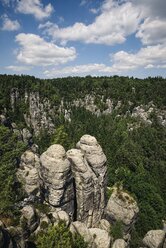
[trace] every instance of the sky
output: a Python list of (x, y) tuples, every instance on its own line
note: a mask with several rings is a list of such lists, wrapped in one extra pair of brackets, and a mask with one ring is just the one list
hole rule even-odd
[(95, 76), (110, 76), (114, 75), (131, 76), (140, 78), (144, 78), (150, 76), (159, 76), (166, 77), (166, 0), (0, 0), (0, 74), (27, 74), (42, 78), (52, 78), (72, 76), (84, 76), (88, 75)]

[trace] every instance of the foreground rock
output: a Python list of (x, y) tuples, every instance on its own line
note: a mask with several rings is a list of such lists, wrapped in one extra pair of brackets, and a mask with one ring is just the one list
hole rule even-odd
[(60, 207), (65, 211), (72, 216), (73, 216), (74, 206), (74, 199), (73, 180), (71, 172), (71, 168), (70, 163), (67, 159), (66, 157), (66, 153), (64, 149), (61, 145), (51, 145), (47, 150), (47, 151), (42, 154), (40, 158), (41, 164), (40, 170), (40, 174), (43, 185), (44, 198), (49, 204), (55, 207)]
[(105, 154), (103, 152), (101, 147), (98, 143), (95, 137), (88, 135), (84, 135), (80, 140), (77, 145), (77, 149), (72, 149), (67, 152), (67, 157), (71, 163), (72, 171), (74, 179), (76, 196), (76, 203), (77, 209), (75, 214), (75, 218), (80, 221), (84, 222), (88, 227), (96, 227), (102, 217), (104, 211), (105, 205), (106, 180), (106, 175), (107, 171)]
[(92, 236), (89, 230), (85, 224), (79, 221), (74, 221), (76, 222), (72, 222), (70, 226), (70, 230), (72, 234), (75, 234), (76, 233), (80, 235), (84, 238), (84, 241), (88, 243), (89, 246), (87, 247), (92, 248), (96, 248), (96, 245), (94, 244)]
[(122, 239), (119, 239), (115, 240), (115, 241), (112, 246), (112, 248), (127, 248), (127, 243)]
[(136, 202), (129, 194), (125, 192), (121, 189), (114, 187), (113, 190), (113, 192), (110, 198), (106, 207), (105, 214), (106, 212), (106, 217), (110, 223), (114, 224), (117, 221), (121, 221), (123, 226), (123, 230), (124, 234), (127, 234), (131, 229), (136, 220), (139, 210)]
[(165, 231), (161, 230), (152, 230), (148, 232), (145, 236), (143, 240), (143, 243), (146, 247), (151, 248), (162, 248), (163, 246), (166, 234)]
[(104, 230), (102, 230), (98, 228), (90, 228), (89, 230), (91, 235), (92, 235), (94, 242), (94, 243), (96, 246), (96, 248), (110, 248), (111, 242), (111, 238), (108, 232)]
[(17, 177), (23, 186), (24, 191), (26, 192), (28, 196), (33, 195), (40, 195), (40, 184), (38, 171), (40, 166), (39, 156), (32, 151), (31, 150), (27, 150), (22, 154), (20, 163), (19, 168), (17, 172)]

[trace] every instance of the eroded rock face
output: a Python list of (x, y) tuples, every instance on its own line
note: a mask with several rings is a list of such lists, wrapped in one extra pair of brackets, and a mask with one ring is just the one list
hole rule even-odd
[(119, 239), (115, 240), (115, 241), (112, 246), (112, 248), (127, 248), (127, 243), (122, 239)]
[(74, 199), (73, 180), (71, 172), (71, 168), (70, 163), (67, 159), (66, 157), (66, 153), (64, 149), (61, 145), (56, 145), (56, 144), (51, 146), (41, 155), (40, 159), (41, 163), (40, 172), (40, 176), (43, 183), (43, 188), (45, 200), (51, 205), (55, 207), (60, 207), (72, 216), (73, 215), (74, 207)]
[(30, 150), (28, 150), (24, 152), (21, 157), (21, 160), (18, 171), (17, 172), (17, 176), (18, 180), (22, 183), (24, 189), (28, 196), (32, 195), (36, 195), (39, 196), (40, 194), (40, 184), (38, 170), (39, 172), (40, 163), (39, 156), (32, 151)]
[(95, 137), (88, 135), (84, 135), (80, 140), (77, 145), (77, 149), (72, 149), (67, 152), (67, 157), (71, 163), (72, 171), (75, 183), (74, 188), (75, 186), (76, 195), (77, 209), (75, 218), (80, 221), (84, 222), (88, 227), (93, 227), (97, 226), (103, 214), (105, 205), (105, 198), (106, 176), (107, 169), (106, 166), (106, 158), (103, 152), (101, 147), (98, 143)]
[(105, 211), (107, 220), (111, 223), (113, 224), (117, 221), (121, 221), (123, 225), (123, 229), (125, 235), (126, 234), (128, 233), (135, 222), (139, 211), (136, 201), (127, 193), (122, 190), (123, 189), (117, 189), (116, 186), (113, 190), (113, 192), (107, 204)]
[(33, 128), (34, 132), (34, 133), (36, 136), (40, 134), (40, 131), (45, 129), (49, 130), (50, 134), (54, 129), (54, 125), (50, 116), (48, 115), (52, 114), (51, 106), (49, 100), (45, 98), (46, 99), (42, 100), (40, 98), (39, 92), (32, 92), (28, 95), (27, 96), (27, 92), (25, 92), (25, 102), (29, 101), (28, 102), (29, 108), (29, 112), (28, 114), (24, 114), (24, 118), (27, 125), (29, 127)]
[(94, 242), (94, 243), (96, 246), (96, 248), (110, 248), (111, 242), (111, 238), (108, 232), (104, 230), (102, 230), (98, 228), (90, 228), (89, 230), (93, 238)]
[(143, 240), (143, 243), (146, 247), (151, 248), (162, 248), (163, 246), (163, 245), (165, 238), (166, 234), (165, 231), (161, 230), (150, 230), (145, 236)]
[(79, 221), (74, 221), (76, 222), (72, 222), (70, 226), (70, 232), (71, 230), (72, 234), (77, 233), (81, 235), (84, 239), (84, 241), (88, 243), (89, 247), (90, 248), (96, 248), (96, 246), (93, 241), (93, 238), (89, 230), (85, 224)]

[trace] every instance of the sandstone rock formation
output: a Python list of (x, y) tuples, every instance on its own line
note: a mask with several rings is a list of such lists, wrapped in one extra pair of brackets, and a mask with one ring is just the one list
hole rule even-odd
[(139, 211), (136, 201), (127, 193), (122, 190), (115, 187), (114, 186), (112, 195), (111, 195), (106, 207), (105, 211), (106, 215), (106, 217), (110, 223), (114, 224), (117, 221), (121, 221), (123, 225), (123, 230), (125, 235), (126, 234), (128, 233), (135, 222)]
[(76, 233), (80, 234), (84, 239), (84, 241), (88, 243), (89, 244), (89, 248), (96, 248), (96, 246), (93, 242), (93, 238), (89, 230), (85, 224), (79, 221), (74, 221), (76, 222), (72, 222), (70, 226), (70, 230), (73, 234)]
[(110, 232), (111, 225), (110, 224), (106, 219), (101, 219), (99, 222), (98, 228), (99, 228), (108, 232)]
[(111, 237), (107, 231), (99, 229), (100, 228), (90, 228), (89, 230), (91, 235), (92, 235), (94, 242), (94, 243), (96, 246), (96, 248), (110, 248), (111, 242)]
[(71, 172), (71, 168), (70, 163), (67, 159), (66, 157), (66, 153), (64, 149), (61, 145), (52, 145), (41, 155), (40, 159), (41, 163), (40, 172), (40, 176), (42, 181), (43, 187), (44, 197), (47, 202), (51, 205), (55, 207), (60, 207), (73, 217), (74, 205), (74, 197), (73, 180)]
[(143, 240), (143, 243), (146, 247), (151, 248), (163, 248), (163, 246), (166, 235), (165, 231), (161, 230), (150, 230), (145, 236)]
[(22, 154), (20, 163), (19, 168), (17, 172), (17, 176), (18, 180), (22, 183), (24, 189), (28, 196), (33, 195), (38, 195), (39, 197), (40, 191), (40, 184), (38, 172), (40, 164), (39, 157), (39, 156), (32, 151), (31, 150), (27, 150)]
[(98, 223), (102, 217), (104, 211), (105, 203), (106, 176), (107, 171), (106, 162), (106, 158), (102, 150), (95, 137), (88, 135), (84, 135), (80, 140), (77, 145), (77, 149), (72, 149), (67, 152), (67, 157), (71, 163), (72, 171), (74, 179), (74, 183), (76, 198), (76, 211), (75, 218), (80, 221), (84, 222), (88, 227), (94, 227), (98, 225)]
[(119, 239), (115, 240), (115, 241), (112, 246), (112, 248), (127, 248), (127, 243), (122, 239)]

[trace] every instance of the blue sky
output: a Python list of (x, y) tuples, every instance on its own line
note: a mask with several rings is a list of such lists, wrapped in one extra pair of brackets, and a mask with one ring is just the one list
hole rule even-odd
[(124, 75), (142, 78), (150, 76), (161, 76), (166, 77), (166, 0), (0, 0), (0, 73), (13, 74), (27, 74), (36, 76), (42, 78), (48, 78), (72, 76), (99, 75)]

